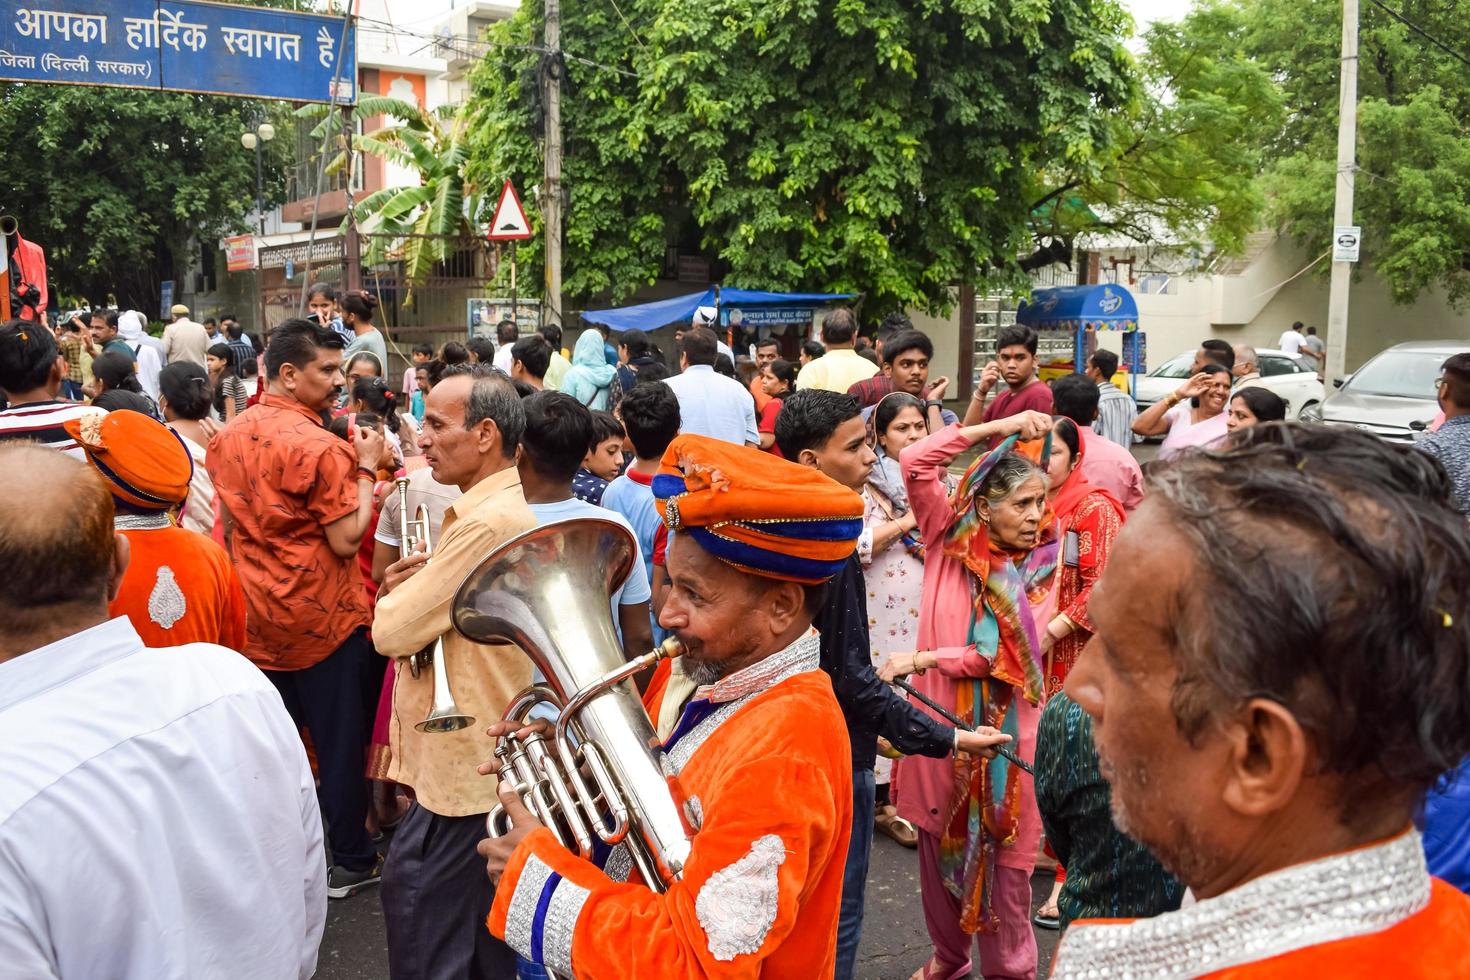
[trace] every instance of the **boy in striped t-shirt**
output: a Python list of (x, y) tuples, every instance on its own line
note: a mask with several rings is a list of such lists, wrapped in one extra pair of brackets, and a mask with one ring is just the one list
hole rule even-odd
[(26, 440), (63, 451), (80, 459), (85, 458), (81, 449), (61, 423), (101, 410), (90, 406), (64, 401), (59, 397), (63, 379), (67, 376), (68, 365), (50, 328), (32, 322), (13, 320), (0, 327), (0, 389), (8, 404), (0, 414), (0, 440)]

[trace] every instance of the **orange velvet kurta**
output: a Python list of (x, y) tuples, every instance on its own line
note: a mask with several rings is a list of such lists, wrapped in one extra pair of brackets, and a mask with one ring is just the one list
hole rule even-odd
[[(752, 692), (724, 701), (718, 685), (709, 700), (692, 699), (668, 747), (669, 760), (697, 827), (682, 878), (661, 895), (640, 883), (622, 883), (561, 847), (548, 830), (538, 829), (521, 841), (498, 885), (487, 926), (527, 958), (583, 980), (606, 978), (815, 978), (832, 976), (843, 873), (851, 822), (850, 759), (845, 725), (827, 676), (817, 669), (817, 645), (814, 633), (771, 659), (786, 658), (786, 670)], [(607, 863), (614, 876), (619, 851)], [(689, 725), (712, 707), (702, 722)]]
[(241, 587), (230, 559), (224, 549), (203, 534), (175, 526), (152, 529), (121, 529), (130, 544), (130, 560), (118, 595), (109, 605), (110, 616), (127, 616), (147, 647), (165, 647), (197, 642), (213, 643), (241, 652), (245, 641), (245, 605)]

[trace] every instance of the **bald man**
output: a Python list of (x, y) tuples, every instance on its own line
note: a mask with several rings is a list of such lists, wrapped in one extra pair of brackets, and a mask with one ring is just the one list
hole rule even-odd
[(310, 977), (315, 968), (326, 908), (322, 829), (313, 780), (299, 736), (277, 693), (256, 667), (236, 652), (206, 643), (149, 649), (127, 618), (107, 618), (129, 562), (128, 540), (114, 531), (114, 497), (95, 471), (73, 458), (38, 445), (0, 445), (0, 562), (9, 580), (0, 595), (0, 848), (7, 868), (0, 876), (0, 960), (7, 976), (42, 977)]
[(1232, 371), (1234, 389), (1260, 385), (1261, 377), (1259, 370), (1258, 355), (1254, 347), (1243, 345), (1234, 345), (1235, 362)]

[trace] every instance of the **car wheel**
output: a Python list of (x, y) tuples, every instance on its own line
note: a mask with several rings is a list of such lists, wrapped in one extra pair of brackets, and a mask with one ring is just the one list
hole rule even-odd
[(1303, 405), (1297, 416), (1300, 421), (1312, 423), (1320, 423), (1322, 419), (1320, 408), (1320, 401), (1310, 401)]

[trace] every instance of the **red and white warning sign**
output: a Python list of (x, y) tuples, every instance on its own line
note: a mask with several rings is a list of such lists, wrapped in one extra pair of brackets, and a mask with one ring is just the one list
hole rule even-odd
[(506, 179), (487, 236), (490, 241), (507, 241), (528, 239), (532, 237), (532, 232), (518, 196), (510, 180)]

